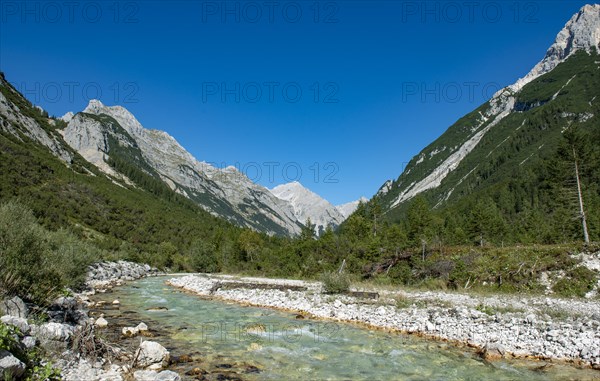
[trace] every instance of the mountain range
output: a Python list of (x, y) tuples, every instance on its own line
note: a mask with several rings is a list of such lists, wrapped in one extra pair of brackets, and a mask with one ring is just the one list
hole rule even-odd
[(335, 228), (340, 225), (358, 203), (348, 203), (343, 207), (344, 215), (327, 201), (296, 182), (282, 185), (271, 190), (253, 182), (244, 174), (232, 166), (221, 169), (197, 160), (166, 132), (144, 128), (129, 110), (119, 106), (105, 106), (98, 100), (91, 100), (85, 109), (78, 113), (69, 112), (60, 119), (67, 125), (63, 128), (57, 128), (55, 132), (61, 136), (63, 143), (54, 135), (49, 134), (33, 120), (26, 118), (5, 98), (0, 100), (3, 106), (0, 110), (10, 120), (19, 122), (28, 136), (51, 149), (54, 154), (67, 163), (72, 159), (64, 143), (96, 167), (117, 184), (143, 187), (139, 179), (129, 178), (141, 173), (163, 182), (173, 191), (193, 201), (215, 216), (223, 218), (239, 226), (246, 227), (273, 235), (295, 236), (309, 219), (316, 222), (315, 231), (317, 235), (328, 227)]

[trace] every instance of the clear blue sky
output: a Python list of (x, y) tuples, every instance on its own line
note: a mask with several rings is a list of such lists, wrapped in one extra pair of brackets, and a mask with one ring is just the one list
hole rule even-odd
[(33, 102), (55, 115), (84, 109), (89, 99), (98, 97), (107, 105), (120, 104), (131, 110), (146, 128), (166, 130), (197, 158), (220, 166), (235, 165), (264, 186), (271, 187), (289, 180), (298, 180), (335, 204), (373, 195), (386, 179), (398, 177), (407, 162), (459, 118), (485, 101), (498, 88), (511, 84), (539, 61), (567, 20), (587, 2), (583, 1), (332, 1), (148, 1), (7, 1), (0, 2), (0, 71)]

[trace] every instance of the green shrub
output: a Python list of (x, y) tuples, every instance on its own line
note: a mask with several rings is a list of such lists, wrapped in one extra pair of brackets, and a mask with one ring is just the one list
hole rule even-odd
[(331, 294), (344, 293), (349, 291), (350, 285), (350, 279), (346, 274), (342, 273), (332, 272), (321, 274), (321, 281), (323, 284), (323, 290), (327, 293)]
[(30, 209), (14, 201), (0, 204), (0, 293), (6, 295), (17, 295), (42, 306), (53, 299), (66, 287), (76, 287), (82, 284), (88, 265), (96, 258), (100, 256), (100, 251), (91, 244), (81, 241), (70, 232), (63, 230), (56, 232), (51, 232), (40, 226)]
[(413, 279), (412, 269), (407, 261), (401, 261), (389, 269), (388, 275), (393, 281), (397, 283), (406, 285), (410, 284)]
[(561, 296), (568, 297), (575, 296), (584, 297), (586, 293), (592, 290), (597, 280), (597, 274), (593, 271), (583, 266), (579, 266), (569, 270), (563, 278), (556, 282), (556, 284), (552, 287), (554, 292)]

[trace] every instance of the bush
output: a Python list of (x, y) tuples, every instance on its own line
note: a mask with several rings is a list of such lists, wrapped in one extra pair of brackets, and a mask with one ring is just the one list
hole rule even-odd
[(13, 280), (8, 284), (1, 284), (0, 288), (4, 289), (6, 293), (19, 296), (40, 302), (48, 296), (59, 282), (58, 275), (51, 270), (45, 268), (43, 258), (47, 256), (49, 251), (48, 236), (45, 230), (38, 225), (31, 211), (19, 204), (12, 202), (0, 205), (0, 262), (0, 281), (8, 279)]
[(409, 263), (406, 261), (401, 261), (392, 267), (389, 271), (388, 275), (394, 282), (406, 285), (410, 284), (412, 282), (413, 278), (412, 270)]
[(332, 272), (326, 273), (321, 275), (321, 281), (323, 284), (323, 288), (325, 292), (330, 294), (343, 293), (348, 292), (350, 287), (350, 281), (348, 276), (343, 273)]
[(100, 251), (92, 245), (81, 241), (70, 232), (63, 230), (56, 232), (51, 232), (39, 225), (31, 210), (16, 202), (11, 201), (0, 205), (0, 293), (8, 296), (17, 295), (42, 306), (50, 301), (66, 287), (76, 287), (82, 284), (86, 273), (87, 267), (95, 257), (100, 257)]
[(84, 284), (88, 266), (93, 262), (103, 257), (103, 252), (90, 243), (83, 241), (66, 230), (62, 229), (57, 232), (49, 232), (50, 251), (44, 261), (47, 268), (59, 275), (61, 284), (73, 288), (78, 288)]

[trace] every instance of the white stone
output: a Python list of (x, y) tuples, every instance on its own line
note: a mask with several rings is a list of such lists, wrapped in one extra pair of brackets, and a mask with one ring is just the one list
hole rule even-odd
[(32, 349), (36, 344), (36, 340), (34, 337), (30, 336), (27, 336), (23, 338), (21, 342), (27, 349)]
[(134, 372), (134, 380), (137, 381), (156, 381), (156, 378), (158, 374), (156, 371), (152, 370), (139, 370)]
[(108, 322), (105, 318), (101, 316), (95, 321), (95, 325), (100, 328), (104, 328), (108, 326)]
[(21, 318), (26, 318), (28, 314), (28, 309), (23, 300), (16, 296), (12, 298), (7, 298), (1, 301), (0, 302), (0, 315), (8, 315)]
[(39, 337), (43, 339), (59, 341), (66, 341), (72, 336), (73, 332), (73, 327), (66, 324), (51, 322), (40, 325), (40, 326), (32, 328), (32, 331), (36, 337)]
[(181, 377), (175, 372), (167, 370), (166, 370), (157, 374), (155, 381), (181, 381)]
[(148, 331), (149, 328), (148, 327), (144, 322), (140, 322), (136, 328), (139, 332), (144, 332)]
[(139, 329), (136, 327), (123, 327), (122, 330), (122, 334), (125, 336), (137, 336), (139, 333)]
[(165, 366), (167, 366), (170, 358), (170, 352), (160, 344), (156, 342), (150, 341), (145, 341), (140, 344), (139, 351), (137, 358), (136, 365), (143, 367), (156, 369), (160, 369)]
[(9, 375), (14, 379), (17, 379), (22, 376), (26, 369), (25, 364), (15, 357), (9, 352), (5, 350), (1, 349), (0, 352), (0, 376), (3, 380), (5, 373)]

